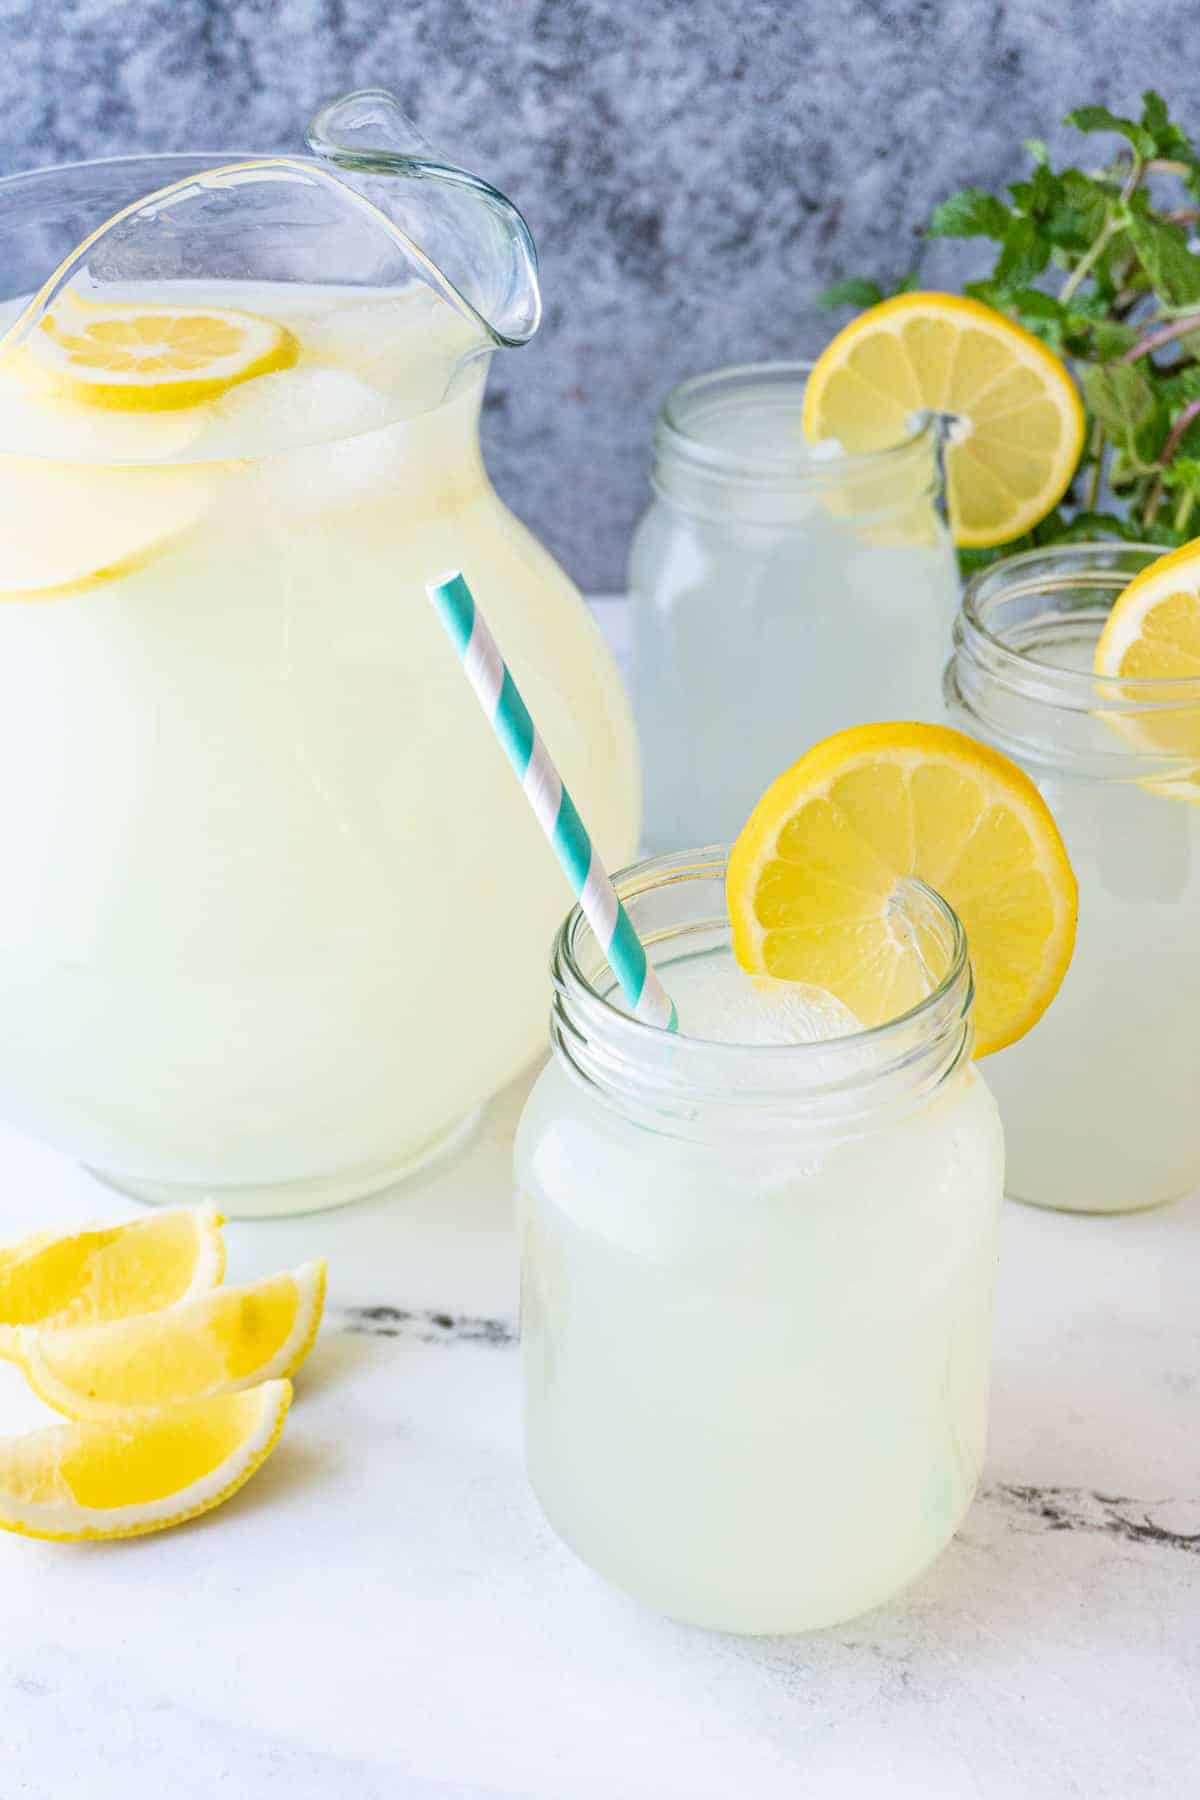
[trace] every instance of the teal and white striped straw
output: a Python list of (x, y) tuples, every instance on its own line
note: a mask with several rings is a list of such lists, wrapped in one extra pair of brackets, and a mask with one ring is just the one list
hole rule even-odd
[(677, 1010), (660, 983), (645, 950), (536, 729), (511, 674), (462, 574), (454, 571), (427, 586), (427, 591), (458, 653), (468, 679), (507, 756), (634, 1013), (641, 1021), (672, 1031), (677, 1030)]

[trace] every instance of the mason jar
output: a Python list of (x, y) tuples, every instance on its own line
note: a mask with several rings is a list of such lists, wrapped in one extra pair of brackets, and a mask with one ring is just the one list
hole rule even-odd
[(812, 743), (851, 724), (895, 718), (937, 719), (941, 716), (940, 669), (958, 601), (956, 561), (943, 516), (939, 426), (929, 419), (893, 448), (866, 455), (845, 455), (836, 443), (808, 445), (801, 430), (807, 364), (781, 363), (732, 368), (685, 382), (666, 398), (655, 433), (652, 504), (636, 530), (630, 564), (633, 693), (645, 770), (644, 842), (653, 849), (734, 837), (763, 788)]
[[(815, 1628), (860, 1613), (893, 1595), (939, 1554), (974, 1495), (985, 1447), (996, 1221), (1003, 1187), (1002, 1135), (995, 1105), (972, 1061), (972, 980), (962, 928), (944, 901), (913, 882), (901, 906), (929, 944), (937, 988), (917, 1009), (878, 1028), (817, 1043), (757, 1046), (692, 1038), (660, 1032), (627, 1016), (591, 929), (576, 909), (554, 946), (553, 1058), (532, 1092), (517, 1133), (516, 1172), (522, 1219), (522, 1344), (527, 1470), (546, 1516), (568, 1547), (613, 1582), (660, 1611), (713, 1628), (755, 1633)], [(712, 849), (649, 860), (617, 884), (669, 990), (703, 959), (730, 959), (724, 851)]]
[(1059, 825), (1079, 881), (1079, 923), (1075, 953), (1060, 993), (1034, 1032), (986, 1063), (1007, 1130), (1009, 1191), (1019, 1199), (1068, 1210), (1114, 1212), (1149, 1207), (1178, 1196), (1200, 1182), (1200, 775), (1195, 754), (1156, 748), (1146, 726), (1183, 745), (1200, 741), (1200, 680), (1113, 680), (1092, 674), (1095, 645), (1118, 594), (1162, 552), (1148, 546), (1096, 542), (1013, 555), (975, 577), (964, 596), (945, 686), (952, 721), (1022, 763), (1041, 789)]

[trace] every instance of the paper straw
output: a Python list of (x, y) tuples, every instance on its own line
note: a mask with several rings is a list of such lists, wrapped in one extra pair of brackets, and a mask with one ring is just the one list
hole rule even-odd
[(509, 760), (634, 1013), (641, 1021), (672, 1031), (677, 1029), (676, 1008), (660, 984), (643, 946), (536, 729), (509, 670), (462, 574), (454, 571), (427, 585), (428, 593), (458, 653), (468, 679)]

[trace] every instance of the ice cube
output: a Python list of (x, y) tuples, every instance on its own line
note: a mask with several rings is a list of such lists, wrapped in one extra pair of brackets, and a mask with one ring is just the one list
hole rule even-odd
[(252, 458), (303, 446), (323, 444), (353, 438), (379, 429), (393, 420), (396, 410), (384, 393), (344, 370), (303, 365), (258, 377), (233, 388), (210, 407), (204, 428), (189, 449), (190, 457), (211, 459)]
[(678, 1007), (681, 1034), (688, 1037), (753, 1046), (815, 1044), (863, 1031), (862, 1022), (839, 1000), (823, 988), (746, 974), (730, 960), (707, 965), (683, 964), (665, 972), (665, 979)]

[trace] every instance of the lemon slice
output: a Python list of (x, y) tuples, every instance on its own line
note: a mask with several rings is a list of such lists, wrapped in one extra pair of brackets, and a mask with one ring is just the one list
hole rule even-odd
[(171, 1210), (112, 1225), (85, 1228), (70, 1234), (41, 1233), (0, 1248), (0, 1352), (11, 1339), (13, 1327), (59, 1328), (153, 1313), (218, 1288), (224, 1273), (225, 1255), (220, 1216), (210, 1204), (190, 1209)]
[(932, 411), (955, 416), (945, 453), (950, 522), (957, 544), (984, 548), (1013, 539), (1045, 517), (1063, 496), (1075, 472), (1083, 443), (1086, 418), (1078, 393), (1064, 365), (1039, 340), (995, 310), (965, 297), (934, 293), (910, 293), (885, 301), (860, 315), (834, 338), (813, 366), (806, 389), (802, 426), (809, 440), (836, 439), (851, 453), (873, 452), (903, 442), (918, 415)]
[[(1161, 709), (1136, 716), (1113, 712), (1102, 715), (1147, 750), (1194, 758), (1200, 764), (1200, 539), (1157, 559), (1132, 580), (1116, 601), (1097, 644), (1094, 657), (1094, 673), (1132, 683), (1164, 680), (1197, 683), (1195, 692), (1183, 691), (1176, 705), (1162, 704)], [(1165, 701), (1162, 694), (1132, 686), (1124, 690), (1131, 700)]]
[(140, 1535), (184, 1522), (216, 1507), (242, 1487), (266, 1459), (279, 1439), (291, 1399), (290, 1383), (278, 1379), (246, 1392), (153, 1412), (118, 1415), (104, 1424), (60, 1424), (0, 1442), (0, 1528), (30, 1536), (65, 1541), (98, 1540)]
[(43, 315), (13, 355), (20, 371), (58, 397), (85, 405), (113, 410), (154, 412), (189, 407), (216, 399), (241, 382), (294, 365), (300, 350), (293, 333), (269, 318), (234, 309), (146, 304), (97, 304), (65, 294)]
[(325, 1291), (325, 1264), (317, 1260), (294, 1272), (240, 1287), (228, 1287), (150, 1316), (56, 1332), (21, 1327), (12, 1335), (10, 1355), (18, 1362), (35, 1393), (58, 1412), (75, 1419), (101, 1419), (132, 1408), (155, 1408), (239, 1391), (270, 1379), (291, 1376), (308, 1355), (319, 1327)]
[(63, 599), (132, 572), (181, 539), (208, 510), (222, 471), (218, 465), (187, 465), (152, 468), (89, 467), (0, 456), (0, 602)]
[(1073, 948), (1077, 909), (1076, 882), (1053, 818), (1032, 781), (1001, 754), (945, 727), (896, 723), (853, 727), (817, 745), (774, 782), (760, 799), (731, 851), (726, 884), (735, 955), (746, 970), (825, 987), (869, 1026), (900, 1015), (927, 995), (932, 986), (918, 946), (894, 926), (894, 902), (898, 881), (913, 876), (944, 896), (965, 926), (976, 980), (976, 1054), (992, 1053), (1027, 1033), (1061, 985)]

